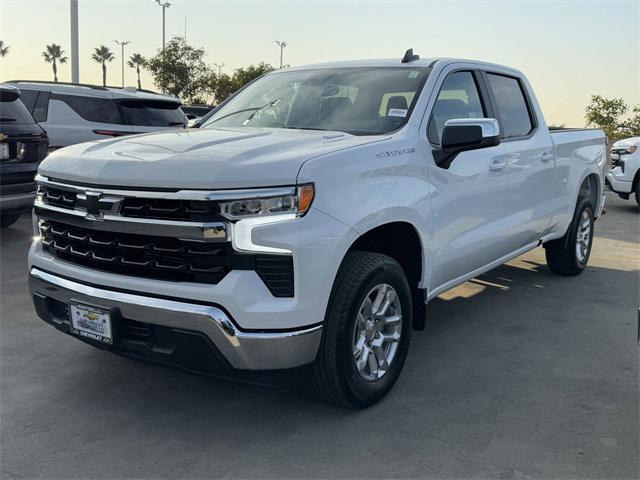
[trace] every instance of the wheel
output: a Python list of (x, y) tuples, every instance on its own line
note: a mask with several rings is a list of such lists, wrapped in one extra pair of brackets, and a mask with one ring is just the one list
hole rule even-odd
[(315, 392), (327, 401), (352, 408), (364, 408), (377, 402), (390, 390), (400, 375), (409, 348), (412, 320), (412, 306), (410, 289), (404, 270), (393, 258), (381, 254), (355, 251), (347, 254), (335, 280), (326, 315), (322, 339), (318, 355), (311, 369), (311, 385)]
[(20, 214), (19, 213), (7, 214), (3, 213), (1, 214), (0, 215), (0, 228), (6, 228), (14, 224), (19, 218)]
[(580, 197), (575, 211), (573, 220), (567, 232), (562, 238), (549, 242), (543, 246), (545, 247), (546, 258), (549, 268), (554, 273), (567, 276), (572, 276), (580, 274), (586, 266), (589, 258), (593, 240), (594, 224), (594, 219), (593, 208), (588, 197)]
[(635, 199), (638, 206), (639, 208), (640, 206), (640, 178), (637, 178), (635, 184)]

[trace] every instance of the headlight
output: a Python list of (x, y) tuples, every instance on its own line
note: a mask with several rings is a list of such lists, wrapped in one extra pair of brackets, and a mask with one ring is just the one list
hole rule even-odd
[(314, 197), (314, 188), (312, 184), (308, 184), (296, 187), (290, 193), (271, 196), (267, 195), (258, 197), (234, 200), (220, 203), (220, 207), (221, 215), (230, 220), (238, 220), (255, 217), (265, 217), (283, 214), (293, 214), (297, 216), (303, 216), (309, 209)]
[(629, 147), (616, 148), (614, 152), (623, 155), (632, 154), (636, 152), (637, 150), (637, 146), (627, 146)]

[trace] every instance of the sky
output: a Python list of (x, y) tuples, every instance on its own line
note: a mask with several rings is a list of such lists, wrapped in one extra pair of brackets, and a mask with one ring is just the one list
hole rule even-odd
[[(640, 0), (614, 1), (519, 1), (457, 1), (317, 1), (169, 0), (171, 5), (166, 11), (167, 38), (186, 35), (189, 44), (206, 49), (207, 64), (224, 63), (223, 72), (232, 74), (234, 69), (262, 61), (279, 66), (279, 48), (273, 41), (285, 39), (284, 63), (296, 66), (327, 61), (367, 58), (400, 58), (408, 47), (423, 57), (460, 57), (484, 60), (516, 67), (526, 74), (533, 86), (549, 124), (584, 127), (584, 110), (592, 94), (622, 98), (630, 105), (640, 104)], [(108, 84), (119, 85), (121, 80), (121, 53), (114, 40), (128, 40), (124, 58), (136, 52), (149, 57), (158, 52), (162, 44), (162, 9), (152, 0), (79, 0), (80, 82), (101, 84), (101, 66), (90, 59), (93, 48), (104, 44), (112, 49), (116, 57), (108, 67)], [(10, 46), (9, 55), (0, 61), (0, 80), (21, 79), (53, 79), (51, 66), (43, 61), (41, 54), (46, 44), (57, 43), (70, 55), (69, 0), (0, 0), (0, 39)], [(71, 70), (68, 62), (59, 69), (60, 81), (70, 81)], [(135, 71), (125, 66), (125, 84), (135, 86)], [(150, 75), (145, 72), (142, 77), (143, 88), (154, 88)]]

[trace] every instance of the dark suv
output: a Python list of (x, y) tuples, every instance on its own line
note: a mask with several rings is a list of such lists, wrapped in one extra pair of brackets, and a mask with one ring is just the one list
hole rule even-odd
[(34, 180), (39, 162), (47, 155), (48, 145), (48, 139), (46, 133), (35, 121), (20, 99), (21, 93), (19, 89), (6, 85), (0, 85), (0, 227), (5, 228), (15, 223), (21, 212), (31, 209), (34, 201), (36, 188)]

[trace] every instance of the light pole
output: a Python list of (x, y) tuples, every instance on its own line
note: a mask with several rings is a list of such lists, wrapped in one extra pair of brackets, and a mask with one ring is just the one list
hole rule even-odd
[(71, 47), (71, 77), (72, 83), (79, 83), (79, 73), (78, 34), (78, 0), (70, 0), (70, 25)]
[(128, 41), (121, 41), (115, 40), (115, 43), (121, 46), (121, 59), (122, 79), (122, 88), (126, 87), (125, 86), (124, 75), (124, 67), (125, 60), (124, 49), (125, 45), (126, 45), (132, 42)]
[(159, 0), (155, 0), (155, 1), (158, 5), (162, 7), (162, 50), (164, 53), (165, 45), (165, 14), (166, 8), (168, 8), (172, 5), (167, 1)]
[(283, 52), (284, 48), (288, 46), (288, 43), (285, 41), (280, 41), (276, 40), (275, 42), (280, 48), (280, 69), (284, 68), (283, 67)]
[(221, 69), (226, 65), (225, 63), (217, 64), (219, 63), (214, 63), (213, 65), (218, 68), (218, 77), (220, 77), (221, 73)]

